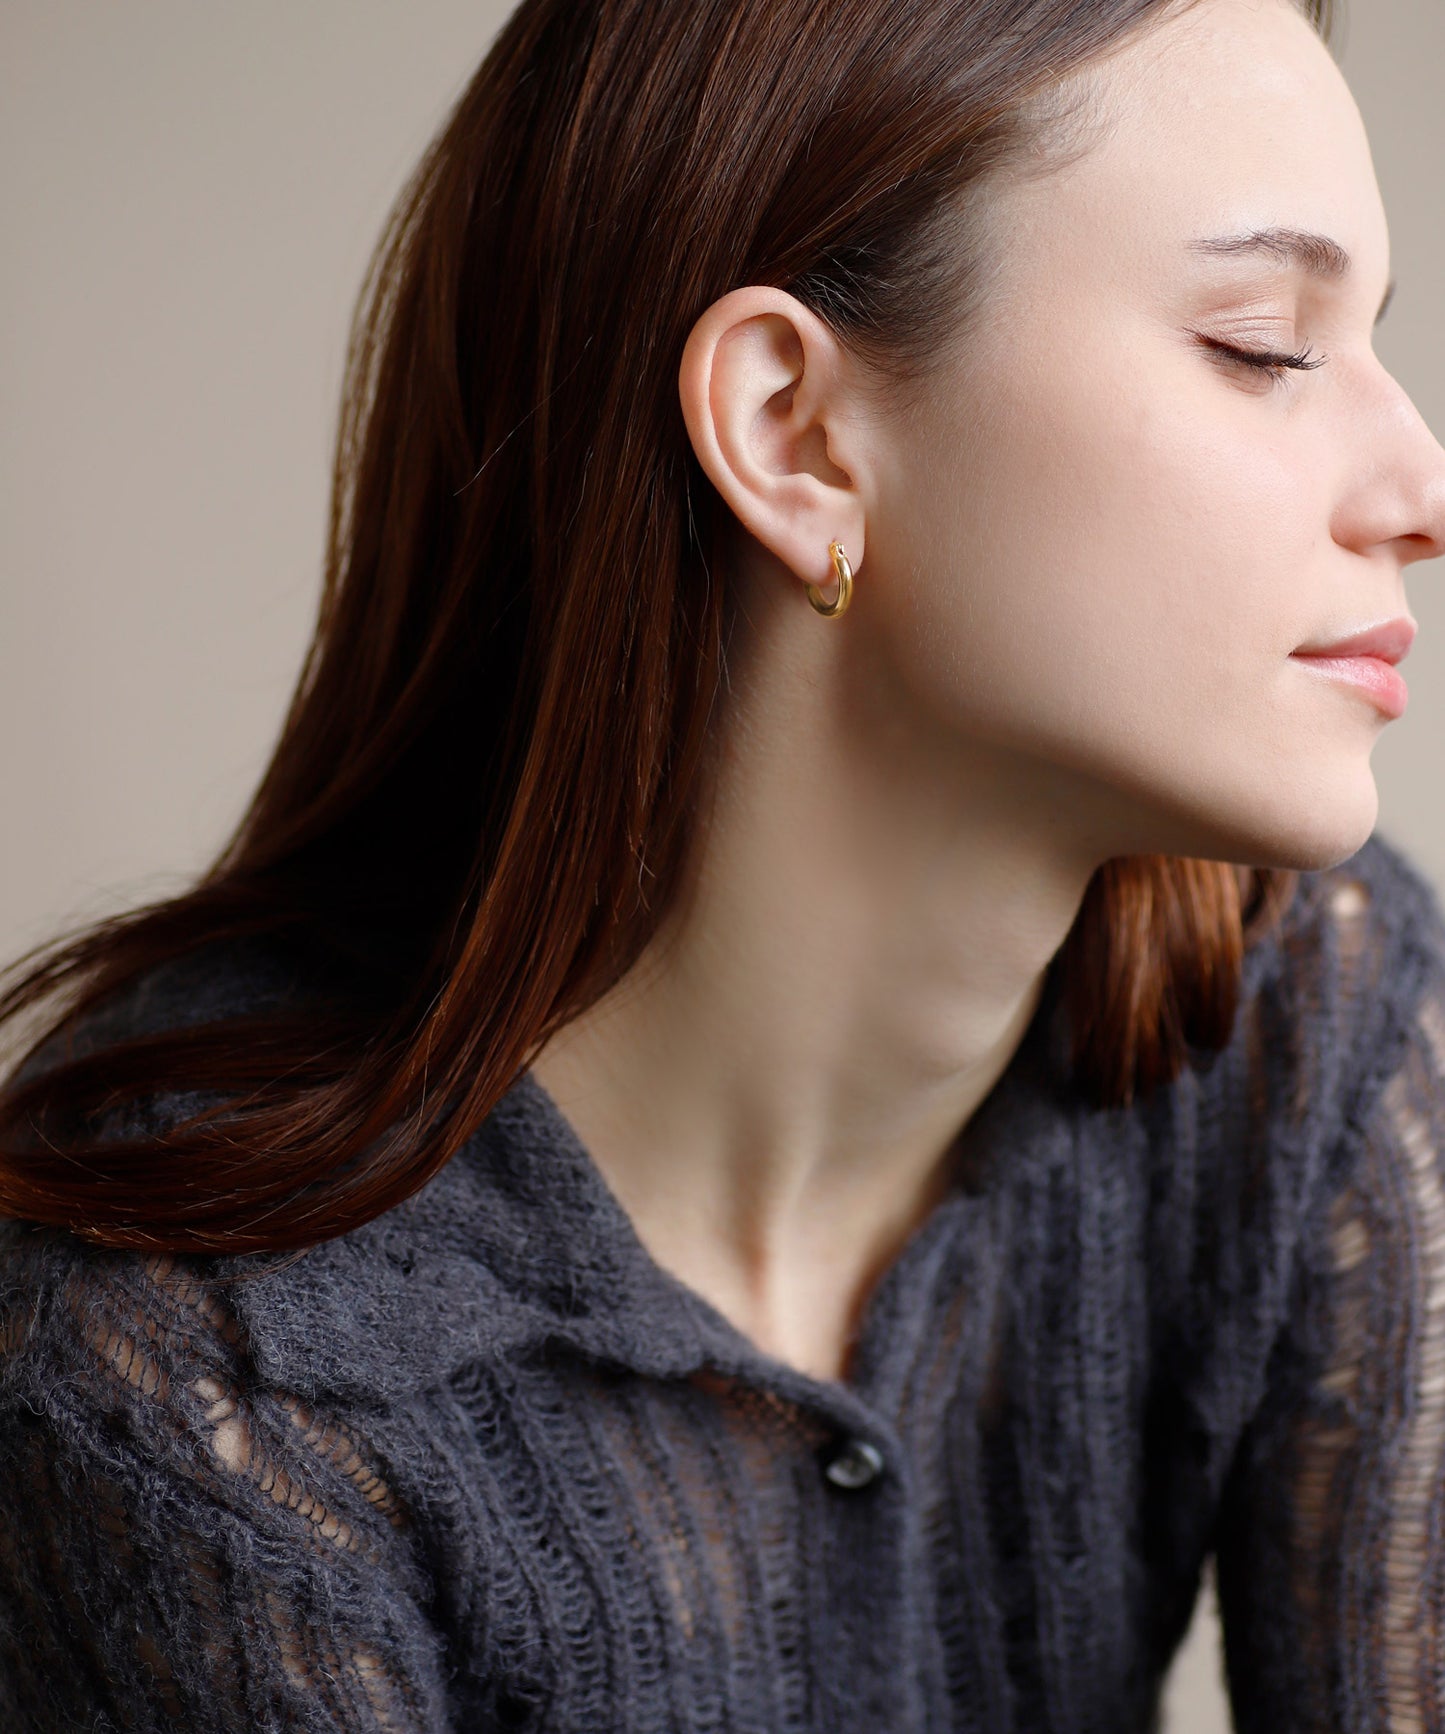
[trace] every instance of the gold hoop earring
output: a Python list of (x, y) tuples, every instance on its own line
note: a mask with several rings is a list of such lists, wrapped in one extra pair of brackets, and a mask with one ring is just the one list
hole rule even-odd
[(838, 596), (834, 602), (826, 603), (817, 585), (810, 583), (807, 588), (809, 601), (817, 612), (828, 618), (837, 618), (845, 612), (850, 603), (853, 589), (853, 570), (841, 543), (833, 540), (828, 548), (839, 585)]

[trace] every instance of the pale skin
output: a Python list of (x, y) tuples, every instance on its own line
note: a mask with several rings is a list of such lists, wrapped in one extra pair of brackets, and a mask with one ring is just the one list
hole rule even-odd
[[(613, 993), (551, 1038), (532, 1068), (579, 1135), (651, 1253), (768, 1352), (824, 1380), (847, 1377), (851, 1339), (879, 1277), (941, 1196), (949, 1147), (1014, 1056), (1094, 870), (1113, 856), (1154, 852), (1313, 870), (1344, 860), (1367, 840), (1379, 815), (1370, 754), (1388, 720), (1356, 689), (1324, 679), (1289, 653), (1409, 612), (1404, 569), (1445, 552), (1445, 452), (1371, 346), (1391, 270), (1388, 227), (1360, 114), (1330, 52), (1286, 0), (1206, 0), (1156, 25), (1087, 71), (1114, 122), (1110, 134), (1067, 170), (1002, 188), (996, 213), (1005, 240), (982, 334), (941, 354), (924, 403), (892, 416), (829, 328), (783, 290), (744, 286), (711, 305), (692, 331), (678, 374), (681, 405), (699, 461), (743, 530), (735, 569), (748, 629), (730, 657), (722, 773), (696, 896)], [(1258, 254), (1205, 258), (1189, 242), (1273, 225), (1326, 234), (1353, 257), (1348, 275), (1327, 281)], [(831, 622), (808, 606), (806, 584), (836, 594), (827, 545), (844, 543), (857, 576), (850, 610)], [(1200, 340), (1326, 357), (1324, 366), (1272, 379)]]

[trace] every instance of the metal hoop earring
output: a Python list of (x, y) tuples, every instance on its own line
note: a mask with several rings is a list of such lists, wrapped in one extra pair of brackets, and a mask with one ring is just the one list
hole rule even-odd
[(845, 612), (850, 603), (853, 589), (853, 570), (841, 543), (833, 540), (828, 548), (839, 586), (838, 597), (831, 603), (826, 602), (818, 586), (810, 583), (807, 588), (809, 601), (817, 612), (828, 618), (837, 618)]

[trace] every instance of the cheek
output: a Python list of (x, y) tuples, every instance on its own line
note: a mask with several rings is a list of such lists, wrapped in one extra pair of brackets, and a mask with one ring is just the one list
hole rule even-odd
[(1151, 382), (1128, 373), (1126, 357), (1110, 373), (1073, 369), (975, 395), (988, 408), (970, 421), (945, 416), (920, 452), (914, 487), (905, 649), (933, 707), (945, 707), (972, 731), (1037, 748), (1073, 741), (1105, 750), (1140, 750), (1164, 730), (1194, 736), (1232, 714), (1245, 723), (1278, 698), (1283, 661), (1315, 620), (1306, 581), (1322, 512), (1313, 508), (1306, 456), (1282, 404), (1179, 370)]

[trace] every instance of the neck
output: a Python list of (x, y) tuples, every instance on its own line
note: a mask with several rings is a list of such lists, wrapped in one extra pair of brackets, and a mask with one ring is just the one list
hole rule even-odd
[(1097, 859), (1085, 850), (1064, 854), (1055, 820), (1064, 791), (1043, 791), (1017, 759), (936, 749), (924, 731), (905, 741), (896, 711), (837, 738), (816, 727), (816, 714), (858, 714), (825, 704), (811, 681), (779, 678), (742, 687), (732, 712), (694, 890), (615, 989), (550, 1039), (533, 1066), (660, 1261), (757, 1319), (807, 1312), (822, 1293), (857, 1293), (939, 1197), (951, 1144), (1010, 1062), (1037, 1008), (1047, 966), (1071, 926)]

